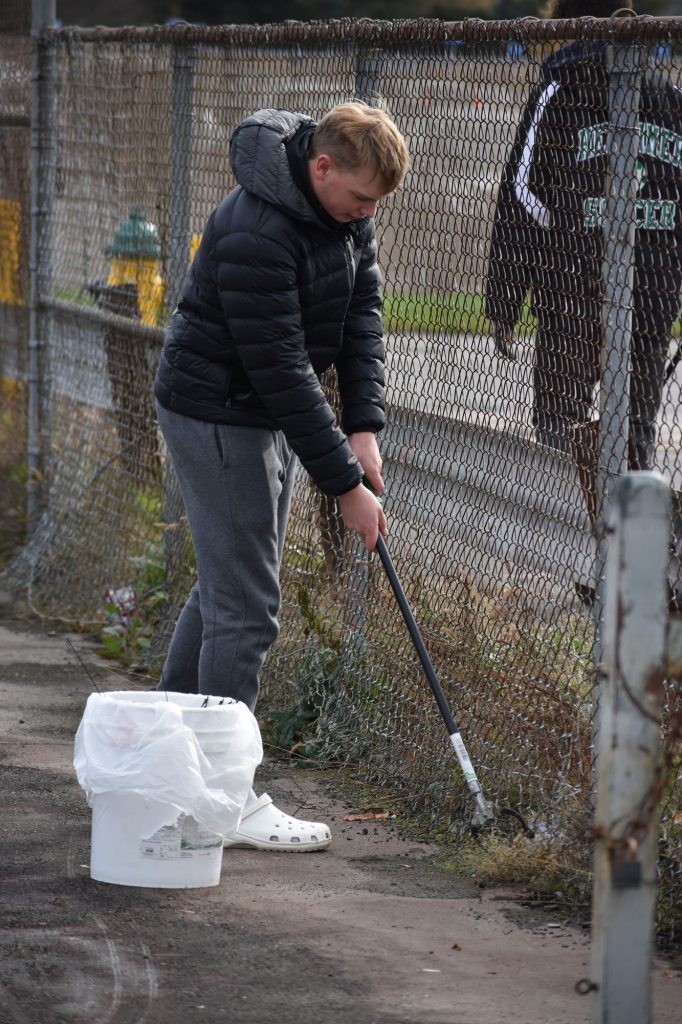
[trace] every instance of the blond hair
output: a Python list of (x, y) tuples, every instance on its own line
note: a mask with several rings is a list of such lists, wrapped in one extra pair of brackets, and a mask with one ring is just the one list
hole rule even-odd
[(387, 192), (393, 192), (401, 183), (409, 168), (410, 158), (405, 140), (392, 120), (383, 110), (356, 101), (337, 105), (324, 115), (317, 126), (311, 143), (310, 156), (315, 157), (323, 153), (329, 154), (340, 171), (353, 171), (367, 167), (373, 167), (383, 180)]

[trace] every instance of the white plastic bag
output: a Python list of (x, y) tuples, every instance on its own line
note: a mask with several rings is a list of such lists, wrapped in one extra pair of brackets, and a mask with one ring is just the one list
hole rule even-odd
[[(189, 815), (206, 828), (222, 836), (237, 829), (245, 801), (253, 782), (255, 769), (262, 759), (262, 741), (255, 717), (243, 703), (235, 702), (219, 703), (217, 698), (209, 698), (206, 718), (201, 717), (202, 706), (208, 700), (203, 696), (156, 692), (117, 691), (90, 695), (75, 738), (74, 768), (91, 808), (94, 796), (106, 792), (133, 792), (169, 806), (169, 825), (180, 813)], [(203, 723), (207, 724), (206, 742), (207, 754), (202, 751)], [(193, 729), (184, 719), (194, 721)]]

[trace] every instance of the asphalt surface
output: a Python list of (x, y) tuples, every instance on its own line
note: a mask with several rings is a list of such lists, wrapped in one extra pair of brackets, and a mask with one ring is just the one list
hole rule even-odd
[[(269, 792), (286, 811), (330, 823), (335, 840), (328, 851), (310, 854), (265, 853), (226, 849), (218, 887), (172, 890), (121, 886), (92, 881), (89, 872), (91, 814), (72, 768), (73, 738), (93, 685), (103, 690), (141, 688), (97, 657), (89, 640), (51, 631), (48, 625), (16, 621), (5, 611), (0, 630), (0, 1024), (182, 1024), (225, 1021), (234, 1024), (493, 1024), (511, 1020), (531, 1024), (588, 1022), (590, 1000), (575, 993), (575, 982), (590, 975), (588, 932), (559, 918), (523, 910), (511, 893), (477, 890), (471, 882), (444, 873), (438, 866), (439, 847), (404, 838), (393, 821), (346, 821), (348, 814), (366, 809), (344, 804), (334, 778), (267, 761), (257, 772), (256, 789)], [(682, 979), (663, 962), (653, 968), (655, 1023), (679, 1022)]]

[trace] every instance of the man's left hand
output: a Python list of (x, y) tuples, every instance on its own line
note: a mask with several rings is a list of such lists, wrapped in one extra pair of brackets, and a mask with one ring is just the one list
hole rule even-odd
[(502, 357), (511, 361), (516, 361), (516, 355), (513, 348), (514, 334), (514, 329), (501, 324), (495, 324), (493, 331), (494, 342), (497, 353)]

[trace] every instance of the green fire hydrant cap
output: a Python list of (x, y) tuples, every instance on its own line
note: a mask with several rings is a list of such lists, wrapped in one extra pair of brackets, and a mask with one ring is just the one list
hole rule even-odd
[(151, 221), (147, 220), (142, 210), (138, 208), (132, 210), (127, 219), (121, 223), (116, 232), (113, 241), (105, 250), (105, 255), (110, 258), (122, 258), (159, 259), (161, 255), (161, 248), (156, 227)]

